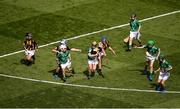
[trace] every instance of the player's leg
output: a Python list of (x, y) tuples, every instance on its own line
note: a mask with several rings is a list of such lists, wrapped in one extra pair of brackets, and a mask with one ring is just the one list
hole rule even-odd
[(129, 42), (129, 37), (130, 36), (126, 37), (123, 41), (126, 47), (127, 46), (128, 48)]
[(66, 62), (65, 64), (61, 64), (61, 68), (62, 78), (63, 81), (66, 82), (66, 79), (65, 70), (67, 66)]
[(88, 72), (87, 76), (89, 80), (90, 78), (90, 76), (92, 72), (92, 66), (93, 68), (92, 64), (93, 66), (92, 60), (88, 60)]
[(70, 60), (67, 64), (67, 72), (68, 70), (67, 74), (66, 72), (67, 76), (73, 76), (74, 74), (74, 72), (72, 71), (74, 71), (71, 65), (71, 64)]
[(143, 73), (144, 74), (146, 75), (147, 73), (147, 69), (149, 64), (149, 60), (146, 60), (144, 68)]
[(152, 60), (150, 60), (149, 66), (150, 70), (149, 79), (151, 82), (153, 80), (154, 70), (154, 59)]
[(102, 57), (103, 59), (102, 55), (98, 62), (98, 70), (97, 70), (100, 76), (102, 76), (104, 79), (104, 76), (102, 72)]
[(139, 33), (137, 33), (137, 38), (136, 38), (139, 44), (139, 46), (142, 46), (142, 42), (140, 38), (141, 34)]
[(165, 87), (165, 83), (168, 79), (170, 75), (170, 73), (165, 73), (163, 78), (161, 82), (162, 85), (161, 90), (161, 91), (165, 91), (166, 90)]

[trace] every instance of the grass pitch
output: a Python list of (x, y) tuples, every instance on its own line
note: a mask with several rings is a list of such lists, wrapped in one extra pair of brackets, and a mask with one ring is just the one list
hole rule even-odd
[[(178, 10), (180, 10), (180, 2), (177, 0), (150, 0), (136, 0), (132, 1), (128, 0), (63, 0), (30, 0), (26, 1), (22, 0), (0, 0), (0, 27), (0, 55), (6, 54), (12, 52), (17, 51), (22, 49), (22, 44), (25, 32), (32, 32), (35, 40), (37, 40), (40, 45), (59, 40), (63, 38), (68, 38), (114, 26), (128, 23), (129, 17), (134, 12), (138, 14), (138, 19), (142, 19)], [(156, 82), (149, 82), (145, 76), (140, 74), (143, 68), (145, 57), (145, 50), (135, 49), (129, 53), (125, 52), (122, 41), (129, 33), (129, 26), (122, 28), (104, 32), (73, 40), (68, 41), (70, 47), (74, 47), (82, 49), (83, 53), (72, 52), (73, 67), (75, 68), (76, 74), (74, 77), (68, 79), (67, 83), (106, 87), (113, 87), (117, 88), (154, 90), (153, 84)], [(0, 107), (54, 107), (160, 107), (180, 107), (180, 94), (171, 94), (153, 93), (137, 92), (121, 91), (103, 90), (75, 87), (63, 86), (41, 83), (2, 77), (0, 77), (0, 85), (1, 89), (0, 94)], [(180, 49), (179, 51), (180, 43), (179, 33), (180, 27), (180, 13), (171, 15), (141, 23), (142, 25), (142, 39), (144, 43), (151, 39), (155, 40), (163, 53), (166, 55), (173, 67), (171, 76), (167, 82), (167, 89), (169, 90), (180, 91), (180, 72), (178, 68), (180, 67)], [(52, 45), (38, 50), (36, 64), (31, 66), (27, 66), (20, 63), (20, 60), (24, 57), (23, 53), (18, 54), (6, 57), (0, 59), (0, 73), (22, 77), (61, 82), (60, 80), (54, 80), (52, 76), (52, 71), (56, 68), (55, 57), (51, 50), (56, 45)], [(83, 73), (87, 67), (87, 50), (90, 44), (94, 40), (99, 41), (102, 35), (106, 35), (112, 47), (116, 50), (117, 56), (114, 56), (107, 50), (108, 55), (104, 61), (103, 71), (105, 75), (104, 79), (97, 75), (89, 81)]]

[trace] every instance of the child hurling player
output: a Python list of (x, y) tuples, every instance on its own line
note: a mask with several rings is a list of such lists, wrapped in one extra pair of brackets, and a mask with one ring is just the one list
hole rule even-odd
[(138, 41), (141, 47), (141, 44), (140, 35), (141, 37), (140, 32), (141, 26), (137, 19), (137, 18), (136, 14), (132, 14), (130, 18), (130, 26), (131, 30), (130, 31), (130, 35), (124, 39), (124, 43), (128, 45), (128, 47), (127, 51), (131, 51), (132, 47), (132, 44), (134, 39), (138, 40)]
[(147, 42), (147, 44), (140, 47), (134, 47), (137, 48), (146, 48), (147, 49), (146, 54), (146, 62), (144, 70), (144, 74), (147, 74), (147, 68), (149, 64), (150, 70), (150, 74), (148, 74), (148, 78), (151, 82), (153, 79), (154, 71), (153, 73), (154, 69), (154, 61), (158, 59), (160, 54), (160, 48), (155, 47), (155, 42), (151, 40)]
[(158, 91), (165, 91), (165, 83), (168, 78), (169, 78), (170, 74), (170, 72), (168, 71), (172, 70), (172, 66), (168, 63), (164, 56), (164, 55), (161, 54), (159, 57), (158, 62), (159, 60), (159, 68), (154, 72), (157, 73), (155, 72), (160, 72), (159, 75), (157, 83), (158, 83), (156, 89)]

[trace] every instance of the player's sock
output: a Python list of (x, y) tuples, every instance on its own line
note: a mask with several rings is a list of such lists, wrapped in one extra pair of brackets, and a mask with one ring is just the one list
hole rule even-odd
[(143, 73), (146, 74), (147, 74), (147, 67), (149, 66), (145, 65)]
[(156, 87), (156, 91), (160, 91), (161, 90), (161, 86), (159, 82)]
[(132, 49), (132, 45), (129, 45), (128, 49), (131, 50)]
[(150, 73), (149, 77), (149, 81), (152, 81), (153, 79), (153, 73)]

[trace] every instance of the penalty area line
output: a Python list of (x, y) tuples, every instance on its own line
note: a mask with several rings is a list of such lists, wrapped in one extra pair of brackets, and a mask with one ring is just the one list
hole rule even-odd
[[(11, 78), (16, 79), (29, 81), (43, 83), (58, 85), (65, 86), (73, 87), (86, 88), (94, 89), (105, 90), (121, 91), (137, 92), (141, 92), (152, 93), (161, 93), (158, 91), (153, 90), (149, 90), (133, 89), (120, 88), (104, 87), (94, 86), (86, 85), (82, 85), (76, 84), (64, 83), (56, 82), (44, 80), (35, 79), (22, 77), (15, 76), (3, 74), (0, 74), (1, 77)], [(163, 93), (176, 94), (180, 94), (180, 91), (166, 91)]]
[[(129, 25), (129, 23), (125, 23), (127, 24), (123, 24), (121, 25), (115, 26), (108, 28), (103, 29), (98, 31), (91, 32), (86, 34), (84, 34), (77, 36), (65, 39), (68, 40), (72, 40), (87, 36), (103, 32), (115, 29), (121, 28)], [(175, 14), (180, 12), (180, 10), (176, 10), (178, 11), (175, 11), (159, 15), (147, 18), (140, 20), (139, 21), (139, 22), (143, 22), (158, 18), (170, 15)], [(23, 50), (19, 50), (21, 51), (18, 51), (2, 55), (0, 57), (1, 58), (9, 56), (23, 52), (25, 51)], [(52, 42), (44, 45), (40, 45), (39, 48), (45, 47), (51, 45), (59, 43), (61, 41), (54, 41), (56, 42)]]

